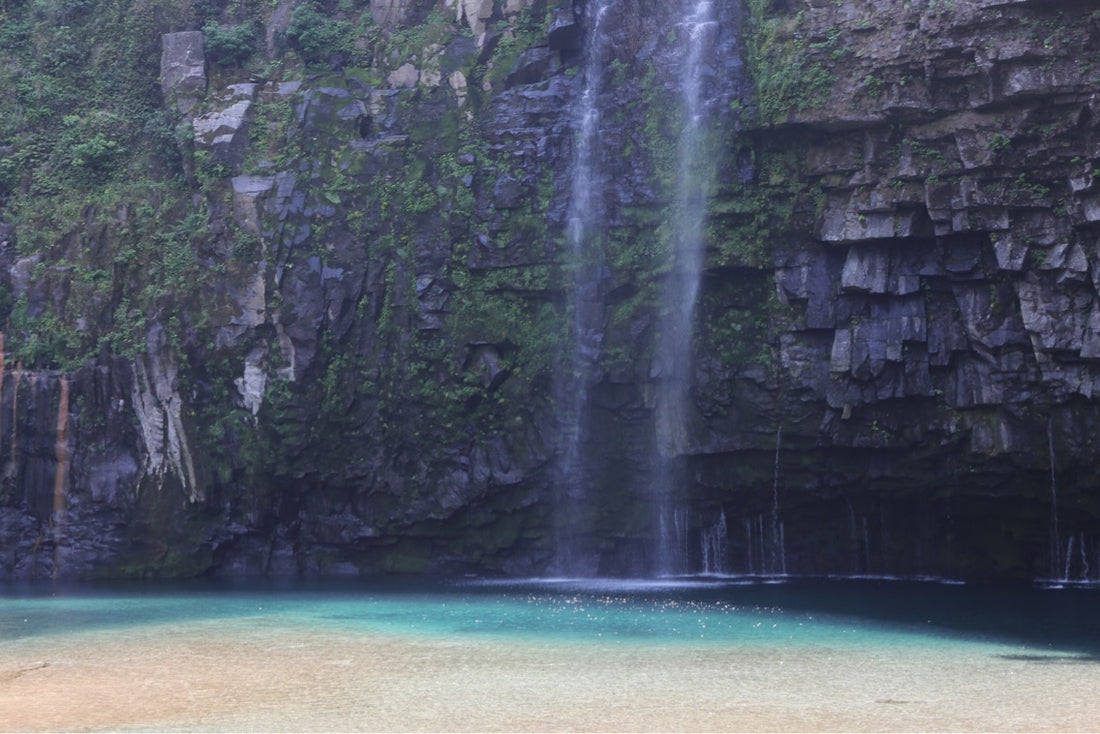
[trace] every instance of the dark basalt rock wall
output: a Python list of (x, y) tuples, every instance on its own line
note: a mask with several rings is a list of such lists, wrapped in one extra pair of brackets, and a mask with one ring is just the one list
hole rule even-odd
[[(806, 154), (797, 171), (816, 208), (801, 232), (773, 250), (779, 297), (794, 309), (781, 340), (781, 381), (800, 397), (793, 424), (783, 423), (791, 448), (817, 454), (817, 472), (789, 471), (790, 503), (834, 484), (846, 508), (834, 510), (834, 529), (848, 525), (853, 570), (1009, 575), (1088, 575), (1095, 566), (1095, 469), (1094, 338), (1096, 231), (1091, 202), (1093, 182), (1095, 75), (1078, 54), (1096, 46), (1095, 19), (1077, 3), (957, 3), (868, 9), (851, 3), (808, 8), (785, 21), (792, 32), (804, 34), (818, 60), (802, 62), (835, 73), (835, 82), (813, 102), (788, 106), (752, 135), (775, 151), (795, 140)], [(808, 537), (821, 510), (793, 513), (802, 529), (785, 537)]]
[[(194, 64), (195, 36), (164, 46), (187, 48), (186, 82), (165, 85), (163, 107), (182, 116), (182, 193), (170, 224), (145, 237), (163, 246), (142, 266), (112, 270), (102, 293), (73, 275), (95, 260), (127, 263), (141, 203), (88, 205), (51, 247), (29, 251), (28, 217), (0, 232), (0, 259), (13, 314), (53, 315), (53, 329), (102, 337), (91, 355), (30, 349), (44, 327), (11, 326), (0, 400), (0, 576), (186, 575), (207, 573), (542, 572), (554, 557), (557, 484), (568, 431), (554, 402), (555, 373), (567, 360), (573, 279), (565, 242), (585, 18), (580, 2), (378, 2), (375, 29), (350, 50), (302, 70), (269, 41), (266, 74)], [(1097, 81), (1091, 62), (1100, 30), (1088, 6), (1069, 2), (740, 3), (720, 0), (709, 88), (717, 179), (706, 215), (706, 261), (696, 313), (692, 403), (676, 492), (689, 566), (747, 573), (935, 574), (966, 577), (1095, 579), (1100, 572), (1100, 478), (1096, 469), (1100, 348)], [(596, 246), (595, 293), (603, 313), (588, 400), (585, 507), (573, 508), (593, 572), (647, 573), (656, 549), (654, 407), (660, 370), (653, 364), (677, 166), (680, 3), (617, 0), (603, 99), (601, 180), (592, 192), (608, 215)], [(263, 16), (271, 39), (288, 26), (285, 7)], [(13, 187), (10, 207), (35, 194)]]

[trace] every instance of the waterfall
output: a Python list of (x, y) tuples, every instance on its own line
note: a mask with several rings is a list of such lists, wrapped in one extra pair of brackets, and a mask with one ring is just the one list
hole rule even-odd
[(1056, 579), (1063, 570), (1061, 552), (1061, 543), (1058, 516), (1058, 507), (1056, 469), (1053, 434), (1053, 419), (1048, 417), (1048, 446), (1050, 473), (1051, 512), (1050, 517), (1050, 579)]
[(1073, 558), (1074, 547), (1076, 539), (1075, 536), (1071, 535), (1068, 540), (1064, 564), (1064, 570), (1061, 578), (1064, 581), (1071, 581), (1071, 566)]
[(687, 556), (688, 524), (687, 511), (682, 507), (669, 507), (661, 507), (658, 522), (658, 546), (661, 554), (658, 560), (658, 575), (675, 575), (683, 573), (687, 568), (683, 563)]
[(781, 426), (776, 431), (776, 443), (773, 476), (773, 500), (771, 518), (772, 546), (771, 573), (787, 575), (785, 544), (782, 525), (780, 521), (779, 508), (779, 474), (781, 443)]
[(592, 0), (585, 12), (585, 60), (583, 70), (584, 89), (574, 116), (575, 139), (567, 223), (568, 257), (572, 275), (570, 295), (571, 335), (569, 350), (563, 357), (564, 369), (558, 374), (555, 390), (559, 416), (563, 424), (564, 447), (555, 508), (555, 557), (552, 564), (555, 572), (573, 575), (591, 574), (591, 559), (582, 558), (579, 539), (587, 524), (583, 517), (590, 480), (584, 453), (587, 440), (589, 389), (595, 364), (600, 352), (603, 315), (599, 289), (600, 237), (603, 215), (600, 196), (602, 176), (600, 136), (601, 116), (601, 98), (606, 74), (604, 60), (608, 41), (604, 24), (614, 0)]
[(682, 24), (689, 40), (680, 80), (684, 117), (680, 141), (678, 181), (674, 208), (670, 266), (664, 293), (664, 312), (656, 357), (661, 383), (657, 409), (658, 448), (666, 458), (682, 455), (688, 447), (688, 411), (690, 404), (692, 322), (703, 261), (703, 222), (712, 162), (702, 155), (707, 122), (702, 91), (703, 74), (707, 69), (703, 56), (707, 39), (717, 26), (711, 18), (714, 4), (709, 0), (700, 0)]
[(755, 519), (756, 527), (756, 536), (758, 544), (759, 572), (762, 575), (768, 575), (767, 560), (767, 556), (765, 546), (766, 541), (764, 527), (764, 519), (763, 514), (758, 514)]
[[(658, 381), (655, 411), (655, 439), (661, 465), (657, 473), (656, 504), (665, 515), (674, 506), (676, 486), (683, 481), (676, 473), (674, 461), (689, 451), (692, 363), (692, 323), (703, 262), (703, 225), (707, 198), (715, 171), (713, 157), (707, 154), (705, 140), (709, 131), (704, 82), (712, 71), (708, 63), (707, 52), (717, 30), (712, 0), (696, 0), (678, 27), (687, 40), (679, 81), (683, 118), (679, 143), (679, 171), (673, 207), (670, 264), (663, 295), (663, 310), (654, 364), (654, 375)], [(680, 572), (686, 567), (686, 558), (675, 548), (662, 544), (658, 552), (658, 571), (664, 574)]]
[(0, 398), (2, 398), (5, 367), (5, 360), (4, 337), (3, 333), (0, 331)]
[(857, 521), (855, 509), (849, 497), (847, 501), (849, 536), (849, 549), (851, 574), (856, 575), (861, 574), (860, 563), (860, 541), (857, 532)]
[(746, 553), (746, 573), (749, 575), (754, 575), (756, 571), (756, 567), (754, 564), (754, 543), (753, 524), (751, 519), (746, 517), (743, 522), (745, 531)]
[(56, 469), (54, 478), (53, 497), (53, 514), (52, 518), (54, 538), (53, 549), (54, 556), (53, 574), (56, 579), (60, 571), (60, 555), (63, 520), (66, 507), (66, 492), (70, 454), (68, 444), (69, 404), (69, 381), (63, 375), (60, 379), (60, 391), (56, 424), (55, 441)]
[(727, 561), (728, 555), (728, 531), (726, 513), (722, 510), (717, 521), (709, 527), (704, 529), (700, 534), (701, 552), (701, 569), (703, 574), (723, 574), (728, 573)]
[[(1076, 535), (1070, 535), (1067, 540), (1061, 575), (1058, 579), (1063, 582), (1089, 582), (1091, 571), (1087, 546), (1087, 537), (1085, 532), (1081, 531)], [(1075, 551), (1077, 558), (1075, 562)]]
[(870, 536), (869, 525), (869, 521), (867, 516), (861, 516), (862, 528), (862, 537), (864, 560), (864, 573), (868, 575), (872, 575), (872, 560)]
[(18, 404), (19, 390), (22, 380), (22, 375), (21, 362), (12, 371), (12, 399), (11, 422), (11, 453), (9, 469), (10, 476), (16, 476), (18, 468)]
[(785, 545), (785, 528), (783, 523), (780, 523), (778, 528), (779, 532), (779, 558), (780, 562), (779, 569), (779, 573), (784, 576), (788, 575), (787, 559)]
[(1081, 566), (1081, 571), (1080, 576), (1082, 580), (1088, 580), (1090, 571), (1086, 549), (1086, 539), (1084, 531), (1080, 532), (1080, 542), (1079, 542)]

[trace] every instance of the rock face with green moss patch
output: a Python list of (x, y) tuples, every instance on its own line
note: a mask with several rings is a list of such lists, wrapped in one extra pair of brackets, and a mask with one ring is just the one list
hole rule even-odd
[[(0, 122), (0, 287), (5, 355), (0, 394), (0, 577), (189, 575), (206, 573), (543, 572), (554, 558), (556, 495), (568, 433), (553, 391), (569, 342), (573, 272), (566, 239), (586, 15), (569, 0), (239, 4), (231, 8), (115, 0), (96, 8), (46, 2), (0, 15), (1, 84), (21, 112)], [(703, 541), (720, 523), (728, 532), (720, 570), (749, 573), (894, 573), (1019, 578), (1095, 575), (1100, 566), (1096, 467), (1098, 364), (1095, 76), (1086, 55), (1100, 40), (1096, 19), (1076, 3), (952, 1), (879, 4), (718, 0), (712, 75), (717, 173), (705, 220), (706, 260), (695, 316), (690, 416), (676, 462), (688, 567), (702, 569)], [(638, 1), (615, 14), (605, 66), (600, 203), (607, 216), (591, 256), (601, 314), (589, 390), (589, 487), (575, 517), (595, 572), (645, 573), (656, 550), (654, 404), (660, 370), (654, 359), (677, 173), (680, 2)], [(198, 62), (200, 27), (235, 41), (232, 52)]]

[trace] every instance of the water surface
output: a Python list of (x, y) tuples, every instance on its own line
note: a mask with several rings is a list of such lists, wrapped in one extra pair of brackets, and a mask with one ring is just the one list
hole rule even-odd
[(982, 587), (888, 581), (794, 581), (770, 583), (743, 579), (672, 580), (659, 582), (560, 579), (531, 581), (209, 581), (178, 584), (11, 585), (0, 587), (0, 728), (7, 730), (158, 730), (253, 731), (344, 730), (1095, 730), (1100, 728), (1100, 598), (1095, 590)]

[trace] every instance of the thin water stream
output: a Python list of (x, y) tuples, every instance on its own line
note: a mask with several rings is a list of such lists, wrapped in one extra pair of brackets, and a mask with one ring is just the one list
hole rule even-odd
[(687, 568), (686, 537), (669, 521), (683, 512), (676, 497), (676, 486), (685, 483), (678, 467), (678, 458), (689, 451), (692, 414), (692, 325), (702, 271), (704, 247), (703, 226), (707, 199), (713, 182), (715, 163), (705, 144), (713, 121), (707, 109), (707, 79), (714, 74), (707, 52), (712, 51), (718, 27), (712, 0), (697, 0), (689, 3), (679, 26), (685, 46), (679, 83), (683, 119), (679, 143), (679, 170), (675, 199), (673, 203), (670, 266), (663, 295), (663, 313), (654, 361), (657, 365), (658, 389), (655, 407), (655, 441), (660, 460), (656, 477), (656, 515), (659, 534), (656, 571), (663, 575), (683, 573)]
[(590, 560), (580, 548), (579, 538), (586, 530), (582, 509), (591, 499), (588, 495), (590, 480), (586, 459), (589, 389), (594, 365), (599, 356), (602, 331), (603, 309), (599, 291), (600, 231), (603, 222), (601, 148), (600, 141), (602, 116), (601, 99), (605, 84), (605, 48), (609, 44), (604, 25), (615, 0), (593, 0), (585, 9), (585, 62), (583, 68), (583, 92), (574, 113), (575, 132), (567, 226), (567, 236), (572, 280), (570, 289), (571, 335), (568, 352), (563, 355), (563, 368), (556, 377), (556, 403), (565, 434), (561, 473), (557, 485), (554, 570), (560, 573), (578, 574), (587, 572)]

